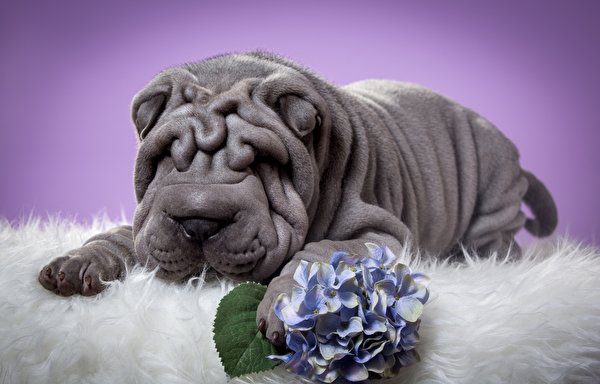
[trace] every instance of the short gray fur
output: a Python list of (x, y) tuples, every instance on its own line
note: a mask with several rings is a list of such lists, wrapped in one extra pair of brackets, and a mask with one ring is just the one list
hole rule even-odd
[[(335, 249), (365, 254), (364, 241), (382, 242), (397, 252), (409, 241), (431, 255), (460, 257), (460, 244), (483, 255), (499, 252), (518, 256), (520, 250), (512, 237), (524, 226), (536, 236), (550, 235), (557, 223), (557, 211), (551, 195), (537, 178), (520, 168), (517, 148), (485, 118), (449, 99), (417, 85), (384, 80), (366, 80), (339, 88), (291, 61), (269, 53), (253, 52), (219, 56), (162, 71), (135, 97), (132, 106), (132, 116), (141, 140), (135, 167), (135, 188), (138, 204), (132, 226), (123, 226), (94, 237), (80, 248), (54, 260), (40, 272), (39, 279), (44, 287), (62, 295), (80, 294), (93, 295), (104, 289), (101, 280), (121, 279), (127, 266), (136, 262), (157, 270), (158, 277), (177, 281), (199, 272), (207, 264), (216, 272), (235, 279), (269, 282), (268, 292), (258, 310), (257, 324), (277, 345), (283, 342), (283, 326), (273, 313), (272, 306), (280, 292), (291, 292), (293, 271), (300, 260), (327, 261)], [(528, 219), (521, 211), (522, 200), (530, 206), (536, 218)]]

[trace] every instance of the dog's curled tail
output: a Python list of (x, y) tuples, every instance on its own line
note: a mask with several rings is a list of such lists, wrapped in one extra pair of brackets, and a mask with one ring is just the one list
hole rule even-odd
[(523, 198), (524, 202), (532, 211), (534, 218), (526, 218), (525, 227), (529, 233), (537, 237), (542, 237), (550, 235), (556, 227), (558, 219), (557, 208), (552, 196), (544, 184), (534, 175), (528, 171), (522, 170), (529, 183), (529, 186), (526, 193)]

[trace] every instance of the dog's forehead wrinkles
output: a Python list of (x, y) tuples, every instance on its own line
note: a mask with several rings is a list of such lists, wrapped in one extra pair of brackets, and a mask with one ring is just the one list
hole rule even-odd
[(221, 113), (234, 112), (237, 107), (258, 103), (275, 109), (279, 98), (286, 94), (296, 95), (314, 104), (321, 113), (324, 108), (324, 103), (312, 88), (310, 80), (299, 70), (290, 66), (256, 57), (244, 55), (233, 55), (222, 57), (218, 57), (162, 71), (136, 98), (141, 101), (153, 94), (160, 93), (167, 94), (166, 113), (168, 114), (184, 104), (191, 104), (200, 108), (206, 108), (212, 111)]
[(221, 93), (231, 88), (236, 83), (244, 79), (251, 78), (257, 78), (262, 79), (266, 78), (273, 73), (281, 69), (279, 65), (243, 55), (231, 55), (218, 57), (191, 64), (187, 64), (184, 68), (196, 77), (198, 83), (216, 93)]
[(183, 89), (182, 93), (184, 101), (190, 103), (195, 103), (204, 104), (209, 101), (209, 97), (213, 94), (210, 90), (200, 86), (200, 85), (193, 83), (191, 84), (187, 84)]
[[(274, 101), (267, 96), (277, 97), (284, 93), (292, 93), (302, 95), (311, 87), (311, 82), (303, 73), (296, 68), (277, 62), (270, 61), (259, 57), (244, 55), (232, 55), (228, 56), (218, 57), (199, 62), (185, 65), (184, 69), (190, 72), (198, 84), (216, 94), (223, 93), (235, 87), (237, 83), (252, 79), (260, 80), (255, 85), (265, 91), (272, 91), (271, 95), (262, 94), (262, 98), (270, 103)], [(268, 87), (261, 87), (261, 83)]]

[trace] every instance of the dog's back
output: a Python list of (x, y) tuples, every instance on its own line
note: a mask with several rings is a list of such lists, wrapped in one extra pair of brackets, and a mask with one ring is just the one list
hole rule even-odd
[[(527, 219), (520, 209), (524, 196), (529, 195), (528, 205), (544, 206), (544, 212), (533, 212), (542, 219), (536, 222), (545, 229), (533, 234), (544, 235), (550, 234), (556, 225), (556, 207), (549, 193), (534, 193), (527, 187), (534, 182), (538, 191), (547, 191), (543, 185), (521, 169), (518, 152), (514, 144), (488, 121), (474, 112), (445, 97), (418, 85), (384, 80), (368, 80), (347, 85), (344, 89), (359, 100), (375, 124), (384, 124), (393, 138), (392, 146), (388, 143), (376, 150), (386, 152), (397, 151), (400, 161), (394, 165), (401, 169), (402, 177), (389, 187), (397, 189), (403, 201), (394, 202), (402, 208), (401, 219), (408, 226), (418, 245), (433, 252), (446, 252), (458, 241), (485, 254), (492, 251), (506, 252), (511, 246), (513, 253), (519, 253), (518, 246), (512, 244), (514, 234), (523, 227)], [(382, 159), (394, 157), (380, 152)]]

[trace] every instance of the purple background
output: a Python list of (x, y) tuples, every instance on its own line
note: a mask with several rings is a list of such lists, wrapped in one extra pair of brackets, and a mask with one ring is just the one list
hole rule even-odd
[(440, 92), (480, 112), (498, 126), (520, 148), (524, 167), (536, 173), (552, 191), (559, 207), (561, 232), (599, 245), (600, 187), (599, 169), (600, 25), (597, 21), (600, 1), (526, 2), (386, 2), (241, 2), (145, 2), (134, 5), (120, 0), (96, 2), (64, 1), (3, 3), (0, 10), (0, 111), (0, 215), (17, 221), (22, 217), (60, 213), (86, 222), (103, 208), (112, 217), (131, 217), (135, 204), (131, 179), (136, 146), (129, 110), (131, 98), (155, 73), (169, 66), (225, 52), (264, 49), (274, 51), (299, 61), (338, 85), (371, 77), (417, 82)]

